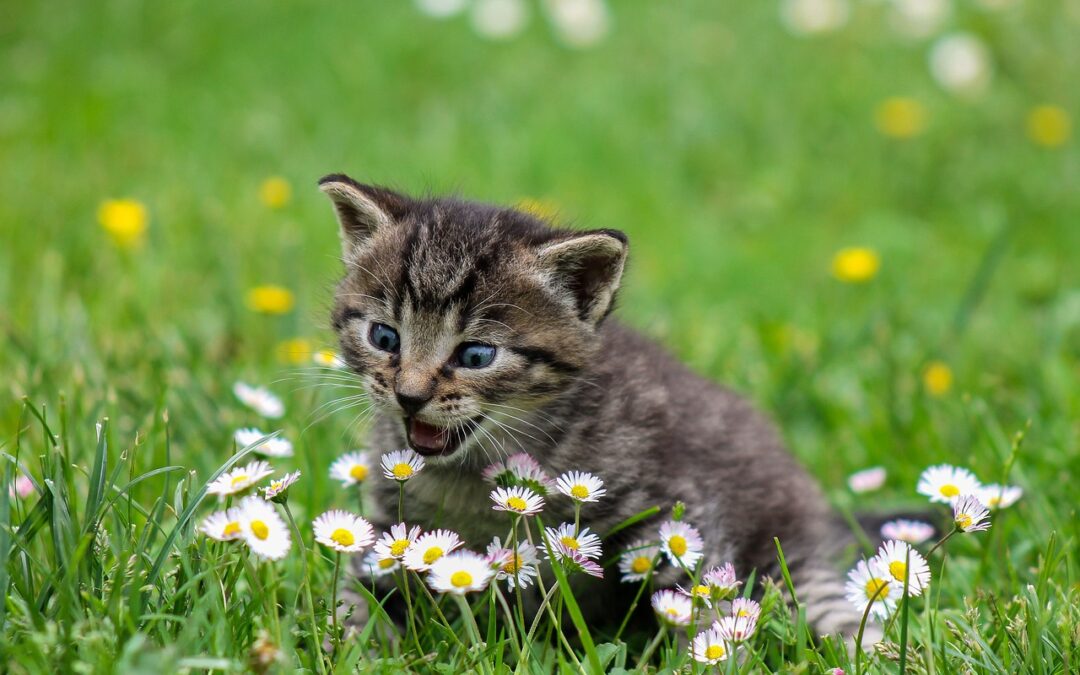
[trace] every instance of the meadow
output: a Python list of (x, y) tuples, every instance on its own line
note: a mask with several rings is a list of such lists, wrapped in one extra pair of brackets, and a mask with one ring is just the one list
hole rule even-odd
[[(992, 514), (989, 531), (959, 534), (928, 558), (933, 578), (926, 593), (901, 604), (882, 644), (855, 662), (841, 644), (814, 639), (779, 579), (759, 596), (765, 612), (740, 657), (707, 667), (726, 672), (1070, 673), (1080, 669), (1080, 519), (1072, 483), (1080, 468), (1080, 162), (1075, 126), (1080, 118), (1080, 4), (1073, 0), (961, 0), (921, 3), (939, 12), (903, 13), (901, 0), (790, 0), (747, 3), (610, 1), (605, 25), (585, 30), (550, 19), (558, 2), (488, 2), (442, 19), (430, 14), (455, 2), (72, 2), (57, 0), (0, 7), (0, 450), (5, 488), (0, 490), (0, 670), (7, 672), (591, 672), (705, 672), (673, 630), (619, 634), (578, 622), (571, 592), (530, 638), (490, 589), (469, 596), (479, 621), (473, 626), (450, 597), (430, 602), (413, 581), (419, 630), (399, 640), (380, 616), (320, 658), (316, 643), (334, 638), (335, 551), (315, 542), (311, 522), (330, 508), (358, 509), (357, 489), (330, 477), (332, 462), (366, 443), (359, 411), (335, 405), (341, 373), (314, 361), (334, 345), (328, 319), (331, 288), (340, 270), (337, 224), (315, 181), (331, 171), (416, 192), (446, 192), (531, 209), (577, 227), (618, 227), (631, 238), (631, 261), (620, 296), (619, 317), (665, 344), (691, 367), (746, 394), (778, 421), (792, 449), (845, 514), (927, 507), (915, 484), (927, 466), (945, 463), (970, 469), (985, 482), (1022, 486), (1021, 500)], [(206, 487), (224, 471), (254, 460), (254, 443), (235, 443), (234, 432), (252, 426), (292, 442), (293, 457), (269, 459), (278, 473), (301, 471), (287, 501), (302, 539), (275, 563), (200, 533), (200, 524), (221, 505)], [(284, 401), (284, 416), (270, 420), (236, 398), (236, 382), (267, 387)], [(870, 494), (849, 489), (847, 476), (871, 466), (886, 470), (884, 485)], [(605, 549), (605, 575), (620, 573)], [(367, 480), (386, 480), (373, 462)]]

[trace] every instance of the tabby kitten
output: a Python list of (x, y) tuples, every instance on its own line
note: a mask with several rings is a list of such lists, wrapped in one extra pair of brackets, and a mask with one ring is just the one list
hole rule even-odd
[[(608, 495), (585, 509), (585, 521), (601, 535), (626, 518), (655, 505), (667, 511), (678, 499), (687, 504), (686, 520), (700, 529), (707, 543), (705, 566), (733, 560), (739, 573), (778, 574), (773, 536), (781, 541), (800, 601), (818, 632), (854, 634), (861, 619), (847, 601), (834, 558), (847, 540), (814, 482), (786, 451), (771, 423), (735, 394), (695, 375), (647, 339), (609, 318), (627, 256), (627, 236), (615, 230), (570, 231), (514, 209), (445, 198), (412, 198), (384, 188), (363, 185), (344, 175), (329, 175), (319, 183), (334, 205), (341, 228), (345, 274), (337, 289), (332, 317), (345, 361), (367, 391), (377, 413), (370, 444), (384, 452), (407, 446), (426, 457), (427, 468), (406, 484), (407, 521), (429, 528), (443, 526), (457, 530), (474, 549), (507, 530), (506, 515), (493, 511), (481, 470), (495, 459), (520, 450), (529, 453), (553, 476), (573, 468), (595, 473), (604, 479)], [(630, 595), (612, 570), (583, 597), (593, 620), (622, 616)], [(395, 521), (398, 486), (391, 481), (375, 481), (373, 523), (385, 529)], [(656, 519), (620, 533), (604, 544), (610, 554), (635, 538), (655, 539)], [(551, 498), (543, 516), (550, 525), (573, 518), (569, 500)], [(675, 584), (675, 570), (668, 566), (657, 582)]]

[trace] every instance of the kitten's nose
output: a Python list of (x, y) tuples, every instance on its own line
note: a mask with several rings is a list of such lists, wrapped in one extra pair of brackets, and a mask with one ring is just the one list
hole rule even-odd
[(418, 368), (405, 368), (400, 371), (396, 377), (394, 389), (396, 399), (406, 415), (411, 416), (416, 414), (433, 398), (435, 389), (435, 378)]
[(407, 393), (400, 391), (395, 392), (396, 399), (400, 406), (408, 416), (414, 415), (421, 410), (432, 397), (430, 394), (419, 394)]

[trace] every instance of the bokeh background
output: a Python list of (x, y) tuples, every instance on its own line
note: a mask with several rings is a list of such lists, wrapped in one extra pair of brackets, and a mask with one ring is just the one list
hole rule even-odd
[[(973, 467), (987, 481), (998, 478), (1014, 432), (1031, 426), (1011, 480), (1046, 493), (1026, 506), (1036, 546), (1051, 527), (1075, 528), (1075, 506), (1060, 481), (1077, 473), (1080, 331), (1080, 156), (1075, 127), (1080, 117), (1080, 3), (1076, 0), (792, 0), (656, 2), (649, 0), (424, 0), (416, 2), (148, 2), (104, 0), (97, 2), (7, 2), (0, 5), (0, 367), (0, 427), (6, 442), (19, 426), (21, 397), (55, 410), (63, 397), (68, 423), (89, 445), (91, 422), (108, 414), (119, 445), (130, 444), (137, 430), (154, 437), (168, 408), (174, 454), (204, 477), (230, 454), (233, 428), (258, 422), (230, 393), (236, 379), (268, 386), (285, 398), (290, 412), (281, 424), (311, 482), (301, 501), (323, 502), (328, 460), (363, 440), (349, 410), (323, 418), (313, 411), (333, 394), (305, 386), (312, 351), (332, 346), (327, 317), (330, 290), (339, 270), (336, 224), (315, 180), (332, 171), (414, 192), (446, 192), (528, 208), (579, 227), (619, 227), (631, 236), (632, 259), (621, 300), (621, 318), (661, 340), (693, 367), (748, 394), (778, 419), (796, 451), (840, 501), (848, 472), (880, 464), (891, 472), (884, 501), (911, 502), (915, 477), (928, 462), (951, 461)], [(142, 466), (163, 462), (161, 443), (149, 443)]]

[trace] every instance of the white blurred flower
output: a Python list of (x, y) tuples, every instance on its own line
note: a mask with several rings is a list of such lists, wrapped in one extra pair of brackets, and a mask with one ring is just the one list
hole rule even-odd
[(1017, 486), (1005, 486), (997, 484), (992, 484), (984, 486), (975, 492), (975, 496), (982, 504), (991, 509), (1007, 508), (1017, 502), (1023, 496), (1023, 489)]
[(494, 40), (507, 40), (513, 38), (524, 29), (529, 19), (528, 8), (524, 0), (475, 0), (471, 13), (471, 20), (474, 30), (483, 37)]
[(653, 562), (660, 551), (660, 546), (642, 541), (634, 543), (620, 555), (618, 564), (622, 582), (637, 582), (645, 579), (654, 568)]
[(902, 519), (885, 522), (881, 528), (880, 533), (883, 538), (903, 541), (912, 544), (924, 543), (934, 536), (935, 528), (928, 523)]
[(336, 369), (342, 369), (346, 367), (346, 364), (336, 352), (330, 349), (320, 349), (312, 354), (312, 360), (316, 365)]
[(207, 493), (225, 496), (236, 494), (245, 490), (273, 473), (274, 469), (265, 461), (254, 461), (242, 467), (236, 468), (221, 475), (214, 481), (207, 486)]
[(357, 450), (343, 455), (334, 461), (330, 467), (330, 478), (341, 481), (345, 487), (365, 482), (370, 472), (370, 458), (367, 452)]
[(891, 0), (890, 23), (897, 32), (903, 35), (914, 38), (925, 38), (935, 33), (950, 17), (952, 10), (951, 0)]
[(743, 615), (735, 615), (722, 617), (713, 624), (713, 628), (719, 632), (729, 643), (738, 643), (743, 642), (751, 638), (756, 631), (757, 623), (757, 615), (750, 613)]
[(992, 65), (989, 51), (980, 39), (968, 33), (952, 33), (937, 40), (932, 47), (929, 56), (929, 66), (932, 76), (942, 88), (951, 93), (964, 96), (976, 96), (986, 89), (992, 78)]
[(959, 496), (965, 494), (974, 494), (980, 489), (981, 484), (972, 472), (964, 468), (956, 467), (946, 464), (942, 464), (928, 467), (920, 476), (917, 486), (917, 492), (930, 498), (931, 502), (950, 504)]
[(415, 4), (420, 11), (430, 17), (437, 19), (443, 19), (448, 18), (461, 12), (467, 6), (467, 0), (415, 0)]
[[(265, 441), (254, 448), (254, 452), (265, 456), (276, 457), (288, 457), (293, 456), (293, 447), (290, 441), (280, 436), (276, 436)], [(252, 445), (267, 434), (257, 428), (242, 428), (235, 431), (234, 438), (236, 445), (242, 448)]]
[(808, 35), (825, 33), (839, 29), (847, 23), (851, 11), (847, 0), (782, 0), (780, 7), (781, 19), (789, 31), (797, 35)]
[(271, 419), (277, 419), (282, 417), (285, 411), (283, 402), (267, 389), (260, 387), (255, 387), (243, 382), (235, 382), (233, 389), (235, 396), (244, 404), (262, 416)]
[(545, 7), (559, 39), (568, 46), (579, 48), (589, 47), (603, 40), (610, 31), (610, 13), (604, 0), (545, 0)]
[(850, 490), (856, 493), (864, 493), (878, 490), (884, 485), (887, 475), (886, 468), (878, 466), (859, 471), (850, 475), (847, 482)]
[(362, 568), (371, 578), (377, 578), (391, 574), (400, 568), (400, 560), (390, 557), (381, 558), (375, 550), (367, 552), (361, 563)]
[(693, 606), (691, 598), (669, 589), (656, 591), (651, 597), (651, 603), (654, 611), (661, 620), (672, 626), (688, 626), (692, 620)]
[(234, 508), (224, 511), (213, 513), (206, 517), (200, 526), (200, 530), (209, 537), (219, 541), (229, 541), (238, 539), (242, 537), (242, 532), (240, 524), (240, 513), (238, 509)]
[(34, 494), (35, 488), (32, 480), (26, 475), (20, 474), (9, 487), (9, 497), (24, 499)]

